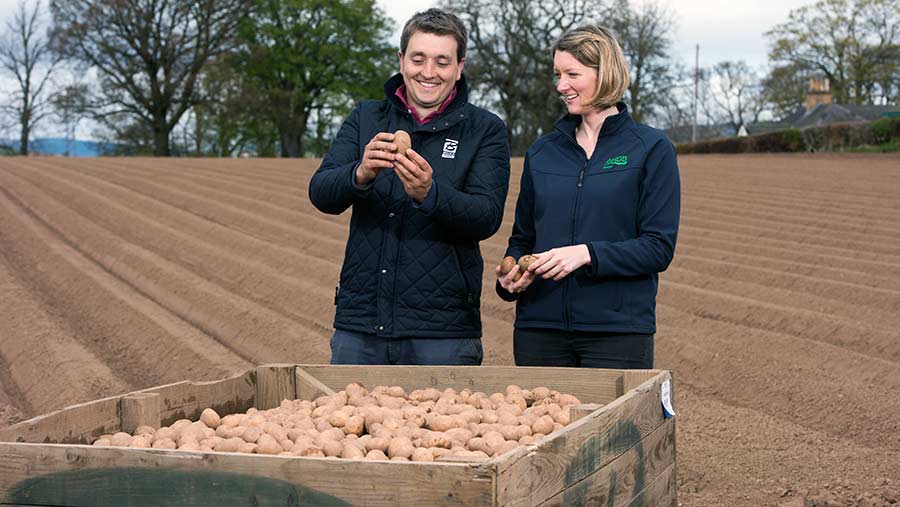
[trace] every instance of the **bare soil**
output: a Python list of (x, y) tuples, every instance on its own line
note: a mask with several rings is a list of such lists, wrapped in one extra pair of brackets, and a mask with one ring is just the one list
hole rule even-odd
[[(893, 155), (826, 155), (681, 156), (683, 194), (682, 227), (674, 263), (661, 277), (655, 366), (675, 372), (680, 505), (840, 506), (895, 506), (900, 502), (900, 248), (900, 157)], [(344, 250), (349, 213), (336, 217), (318, 213), (308, 201), (306, 188), (318, 160), (211, 160), (0, 158), (0, 426), (89, 399), (185, 379), (217, 379), (261, 362), (328, 362), (333, 294)], [(512, 364), (513, 306), (493, 296), (493, 266), (501, 259), (511, 227), (522, 162), (516, 159), (502, 231), (481, 245), (486, 261), (483, 300), (485, 364)]]

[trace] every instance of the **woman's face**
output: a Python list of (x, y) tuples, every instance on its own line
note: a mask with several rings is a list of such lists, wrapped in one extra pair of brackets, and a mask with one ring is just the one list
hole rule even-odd
[(570, 114), (583, 115), (595, 108), (588, 105), (597, 88), (598, 71), (579, 62), (571, 53), (564, 51), (557, 51), (554, 55), (554, 77), (557, 82), (556, 89), (565, 103)]

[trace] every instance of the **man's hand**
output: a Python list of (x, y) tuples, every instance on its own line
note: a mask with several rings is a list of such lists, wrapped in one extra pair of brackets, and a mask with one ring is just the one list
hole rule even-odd
[(555, 281), (559, 281), (580, 267), (591, 263), (591, 258), (587, 245), (581, 244), (565, 247), (555, 248), (542, 253), (534, 254), (538, 259), (528, 267), (528, 271), (533, 273), (536, 276), (541, 276), (545, 279), (552, 279)]
[(422, 203), (430, 190), (432, 185), (432, 169), (429, 163), (417, 153), (414, 150), (410, 149), (404, 154), (397, 153), (394, 157), (395, 162), (394, 166), (395, 172), (398, 176), (407, 194), (418, 203)]
[(366, 185), (377, 177), (382, 170), (393, 167), (393, 162), (397, 146), (391, 142), (395, 139), (393, 133), (382, 132), (375, 135), (372, 139), (365, 147), (362, 161), (356, 171), (356, 183), (361, 186)]
[(531, 284), (535, 277), (535, 275), (530, 271), (526, 270), (518, 281), (514, 281), (515, 276), (519, 271), (520, 267), (516, 264), (510, 272), (503, 276), (500, 266), (497, 266), (495, 270), (500, 284), (504, 289), (511, 293), (518, 293), (522, 292)]

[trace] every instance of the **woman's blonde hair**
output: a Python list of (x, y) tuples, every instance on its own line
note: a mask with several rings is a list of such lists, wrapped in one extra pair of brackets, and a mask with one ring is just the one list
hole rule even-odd
[(582, 64), (598, 70), (597, 88), (595, 93), (588, 104), (599, 109), (604, 109), (613, 105), (622, 99), (629, 84), (629, 77), (628, 66), (623, 53), (612, 31), (608, 28), (597, 25), (589, 24), (570, 30), (562, 35), (554, 44), (551, 51), (552, 56), (558, 51), (564, 51), (571, 54)]

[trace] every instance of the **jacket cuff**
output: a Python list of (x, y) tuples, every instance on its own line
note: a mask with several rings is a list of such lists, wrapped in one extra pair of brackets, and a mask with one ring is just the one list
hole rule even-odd
[(359, 185), (356, 180), (356, 173), (359, 166), (362, 162), (358, 162), (354, 164), (353, 163), (350, 173), (351, 186), (355, 193), (360, 195), (371, 189), (374, 184), (374, 179), (365, 185)]
[(411, 201), (413, 208), (419, 209), (427, 214), (431, 212), (434, 208), (436, 202), (437, 186), (437, 182), (432, 179), (432, 184), (425, 198), (421, 204), (416, 202), (413, 198)]
[(513, 302), (517, 300), (520, 295), (512, 293), (502, 287), (498, 280), (495, 285), (495, 289), (498, 296), (503, 300), (509, 302)]

